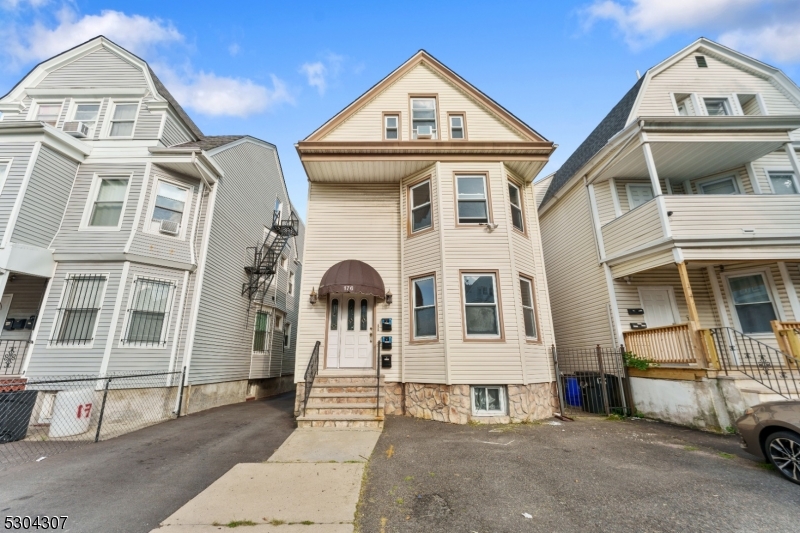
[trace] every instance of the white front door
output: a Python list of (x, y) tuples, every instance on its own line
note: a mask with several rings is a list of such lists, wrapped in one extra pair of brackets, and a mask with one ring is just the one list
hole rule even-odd
[(371, 368), (373, 364), (373, 306), (374, 298), (370, 296), (353, 294), (337, 294), (329, 297), (327, 353), (327, 368)]
[(674, 293), (671, 287), (640, 287), (639, 290), (640, 299), (645, 313), (644, 317), (648, 328), (672, 325), (678, 323), (679, 316), (675, 300)]

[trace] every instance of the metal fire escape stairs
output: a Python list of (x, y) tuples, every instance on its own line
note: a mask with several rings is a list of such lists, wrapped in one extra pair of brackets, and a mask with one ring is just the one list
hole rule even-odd
[(242, 287), (242, 295), (247, 296), (250, 302), (259, 301), (263, 303), (278, 269), (278, 263), (284, 250), (290, 239), (298, 235), (299, 220), (292, 211), (288, 219), (281, 219), (281, 211), (275, 211), (273, 215), (272, 224), (262, 243), (256, 246), (247, 248), (247, 254), (252, 264), (243, 267), (247, 276), (247, 280)]

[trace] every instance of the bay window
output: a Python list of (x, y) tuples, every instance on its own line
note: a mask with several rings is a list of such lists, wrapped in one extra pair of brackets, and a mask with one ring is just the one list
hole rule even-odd
[(485, 338), (500, 338), (500, 324), (496, 277), (495, 273), (470, 273), (462, 275), (464, 319), (466, 337)]
[(488, 205), (487, 196), (486, 177), (481, 175), (475, 176), (457, 176), (456, 180), (457, 184), (457, 211), (458, 223), (462, 224), (479, 223), (488, 223)]
[(432, 227), (431, 194), (431, 185), (430, 180), (426, 180), (409, 188), (409, 197), (411, 225), (411, 233), (415, 233), (423, 230)]
[(413, 339), (417, 340), (422, 339), (434, 339), (437, 335), (437, 322), (435, 278), (432, 275), (412, 280), (413, 296)]

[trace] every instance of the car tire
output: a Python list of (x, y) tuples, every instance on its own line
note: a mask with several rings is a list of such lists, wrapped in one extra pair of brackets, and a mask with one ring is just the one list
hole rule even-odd
[(772, 465), (786, 478), (796, 484), (800, 484), (800, 436), (796, 433), (788, 431), (781, 431), (772, 434), (767, 437), (764, 448), (766, 456)]

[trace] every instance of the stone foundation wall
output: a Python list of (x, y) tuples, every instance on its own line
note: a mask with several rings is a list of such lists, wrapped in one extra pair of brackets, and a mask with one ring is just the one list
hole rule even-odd
[(388, 415), (405, 415), (426, 419), (452, 423), (465, 424), (473, 420), (482, 423), (517, 423), (549, 418), (559, 409), (555, 383), (540, 383), (525, 385), (507, 385), (508, 396), (507, 400), (508, 414), (501, 416), (474, 416), (471, 411), (470, 385), (448, 385), (409, 383), (386, 383), (384, 398), (385, 405), (384, 412)]

